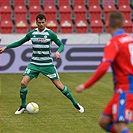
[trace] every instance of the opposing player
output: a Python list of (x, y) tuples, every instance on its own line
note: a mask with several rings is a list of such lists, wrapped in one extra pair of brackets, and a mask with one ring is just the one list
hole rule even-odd
[(21, 45), (27, 41), (31, 40), (33, 45), (32, 46), (33, 54), (32, 52), (32, 57), (29, 64), (25, 70), (23, 74), (23, 77), (21, 83), (20, 91), (21, 105), (19, 109), (14, 113), (16, 114), (20, 114), (25, 111), (26, 107), (26, 97), (28, 90), (27, 86), (32, 79), (38, 77), (39, 73), (41, 73), (49, 78), (53, 83), (67, 98), (71, 100), (74, 106), (79, 112), (83, 113), (84, 111), (84, 109), (74, 98), (67, 87), (63, 85), (59, 78), (59, 76), (53, 63), (53, 59), (51, 57), (51, 52), (50, 50), (52, 42), (53, 41), (58, 45), (58, 49), (55, 53), (55, 56), (57, 59), (60, 58), (60, 53), (64, 50), (64, 46), (60, 40), (58, 38), (54, 32), (44, 26), (46, 26), (46, 19), (45, 15), (41, 14), (38, 14), (36, 18), (36, 22), (37, 26), (39, 27), (29, 32), (25, 37), (20, 40), (2, 48), (0, 48), (0, 54), (6, 50), (6, 49), (13, 48), (17, 47)]
[(104, 55), (101, 63), (94, 74), (93, 74), (91, 78), (83, 84), (80, 84), (80, 85), (76, 87), (77, 92), (81, 92), (86, 89), (90, 87), (104, 75), (110, 66), (111, 66), (113, 71), (114, 89), (114, 94), (113, 96), (104, 109), (101, 116), (100, 115), (99, 123), (102, 128), (109, 132), (116, 133), (131, 133), (131, 132), (128, 127), (128, 123), (133, 121), (133, 37), (126, 33), (125, 32), (122, 28), (123, 28), (123, 18), (122, 14), (118, 11), (113, 11), (110, 13), (109, 20), (109, 25), (110, 31), (112, 35), (112, 39), (107, 42), (105, 47), (104, 50)]

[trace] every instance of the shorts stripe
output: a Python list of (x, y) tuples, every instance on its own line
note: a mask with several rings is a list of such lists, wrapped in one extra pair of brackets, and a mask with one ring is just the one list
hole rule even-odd
[(126, 93), (122, 93), (121, 95), (120, 93), (119, 102), (119, 107), (118, 111), (119, 109), (118, 116), (118, 121), (125, 121), (124, 113), (125, 109), (126, 99)]

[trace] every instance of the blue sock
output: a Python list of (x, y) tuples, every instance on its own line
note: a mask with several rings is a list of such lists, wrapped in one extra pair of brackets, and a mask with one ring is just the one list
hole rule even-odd
[(112, 122), (110, 123), (109, 123), (105, 129), (108, 133), (109, 132), (115, 133), (114, 126), (113, 127), (113, 122)]
[(124, 129), (123, 131), (120, 132), (123, 133), (127, 133), (131, 131), (127, 128), (128, 129)]

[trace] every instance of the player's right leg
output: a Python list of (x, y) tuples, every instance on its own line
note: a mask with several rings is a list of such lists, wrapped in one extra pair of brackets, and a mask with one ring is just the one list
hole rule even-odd
[(19, 114), (23, 113), (26, 109), (26, 96), (28, 91), (27, 87), (29, 82), (30, 82), (30, 77), (28, 76), (23, 76), (23, 78), (21, 82), (20, 92), (21, 104), (21, 105), (15, 113), (15, 114)]
[(29, 64), (25, 70), (23, 75), (24, 75), (22, 80), (21, 83), (20, 91), (21, 105), (15, 113), (15, 114), (19, 114), (23, 113), (26, 109), (26, 97), (28, 90), (27, 85), (28, 87), (28, 84), (34, 77), (37, 78), (39, 73), (38, 67), (32, 64)]

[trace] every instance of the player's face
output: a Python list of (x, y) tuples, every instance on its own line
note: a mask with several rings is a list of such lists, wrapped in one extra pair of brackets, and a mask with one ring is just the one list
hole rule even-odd
[(38, 27), (38, 29), (40, 32), (44, 30), (46, 25), (46, 20), (44, 19), (40, 20), (39, 17), (36, 22), (36, 23)]

